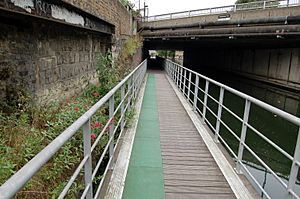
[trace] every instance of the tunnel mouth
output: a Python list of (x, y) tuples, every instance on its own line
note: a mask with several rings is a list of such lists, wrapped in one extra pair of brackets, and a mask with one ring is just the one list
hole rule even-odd
[(164, 70), (163, 65), (163, 58), (162, 58), (158, 56), (149, 56), (148, 61), (148, 70), (162, 71)]

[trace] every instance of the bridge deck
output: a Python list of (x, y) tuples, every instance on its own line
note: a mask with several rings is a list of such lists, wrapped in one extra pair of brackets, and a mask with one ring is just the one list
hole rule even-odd
[(176, 95), (164, 74), (156, 74), (157, 90), (157, 101), (160, 125), (160, 132), (164, 179), (166, 198), (235, 198), (235, 197), (232, 191), (198, 132)]
[(144, 97), (140, 118), (131, 156), (123, 194), (123, 198), (150, 198), (170, 198), (174, 199), (181, 198), (236, 198), (225, 178), (188, 115), (165, 76), (162, 72), (149, 75)]

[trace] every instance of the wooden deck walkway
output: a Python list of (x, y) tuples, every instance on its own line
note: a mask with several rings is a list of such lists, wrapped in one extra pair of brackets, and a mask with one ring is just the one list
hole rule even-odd
[(191, 108), (172, 83), (169, 82), (164, 72), (156, 72), (148, 75), (147, 82), (144, 91), (138, 95), (138, 104), (143, 104), (135, 107), (142, 112), (137, 114), (134, 124), (135, 127), (130, 132), (125, 134), (126, 140), (133, 140), (124, 143), (121, 148), (121, 152), (117, 159), (117, 162), (112, 175), (112, 180), (106, 193), (105, 199), (166, 199), (228, 199), (235, 198), (242, 199), (259, 198), (254, 196), (244, 184), (228, 162), (222, 152), (218, 147)]
[(190, 199), (195, 198), (208, 199), (236, 198), (219, 168), (198, 132), (165, 76), (165, 74), (156, 74), (157, 94), (157, 101), (160, 125), (161, 148), (162, 154), (163, 166), (164, 182), (166, 198), (175, 199)]

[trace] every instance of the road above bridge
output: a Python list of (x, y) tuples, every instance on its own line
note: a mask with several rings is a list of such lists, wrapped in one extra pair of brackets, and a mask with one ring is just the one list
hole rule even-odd
[[(278, 1), (278, 5), (267, 7), (258, 7), (260, 5), (242, 4), (245, 8), (238, 9), (231, 6), (227, 6), (216, 8), (205, 9), (194, 11), (190, 11), (177, 13), (173, 13), (151, 17), (140, 24), (140, 30), (142, 31), (142, 35), (147, 39), (161, 39), (165, 40), (178, 39), (188, 39), (192, 40), (214, 38), (219, 38), (234, 39), (234, 37), (247, 37), (267, 37), (280, 38), (287, 35), (292, 36), (298, 35), (300, 29), (299, 25), (300, 17), (300, 11), (299, 4), (295, 3), (291, 5), (281, 5), (281, 1)], [(271, 3), (268, 1), (263, 2), (266, 4)]]

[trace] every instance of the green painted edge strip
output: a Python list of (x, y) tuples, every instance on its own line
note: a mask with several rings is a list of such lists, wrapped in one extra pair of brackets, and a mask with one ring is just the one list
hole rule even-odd
[(128, 170), (125, 182), (125, 186), (122, 198), (125, 199), (165, 199), (163, 172), (160, 143), (160, 131), (156, 98), (156, 79), (153, 74), (149, 74), (148, 77), (141, 111), (132, 151)]

